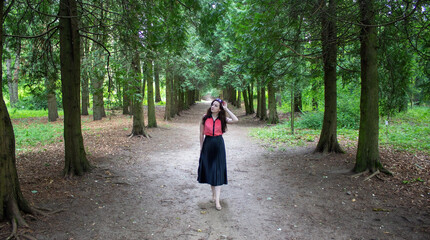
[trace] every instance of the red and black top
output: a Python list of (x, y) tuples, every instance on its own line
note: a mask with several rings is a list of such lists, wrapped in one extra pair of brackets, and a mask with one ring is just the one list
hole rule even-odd
[(210, 117), (206, 119), (204, 126), (204, 135), (209, 136), (220, 136), (224, 133), (222, 133), (222, 129), (221, 120), (218, 118), (217, 117), (214, 121), (212, 117)]

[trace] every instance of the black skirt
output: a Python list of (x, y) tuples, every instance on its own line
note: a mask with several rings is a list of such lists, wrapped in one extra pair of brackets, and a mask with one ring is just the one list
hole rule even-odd
[(206, 136), (203, 143), (202, 149), (200, 155), (198, 173), (198, 177), (197, 179), (199, 183), (206, 183), (212, 186), (219, 186), (227, 183), (227, 176), (226, 157), (225, 146), (224, 141), (222, 136), (216, 136), (214, 137), (210, 136)]

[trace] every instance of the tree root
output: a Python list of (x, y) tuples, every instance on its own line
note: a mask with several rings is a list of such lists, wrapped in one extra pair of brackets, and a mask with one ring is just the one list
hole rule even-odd
[[(8, 201), (8, 205), (7, 209), (8, 213), (10, 219), (12, 219), (12, 225), (15, 224), (20, 226), (29, 227), (29, 226), (24, 219), (21, 214), (16, 200), (12, 199)], [(30, 210), (29, 212), (31, 213), (31, 209), (28, 210)]]
[[(386, 169), (381, 167), (381, 168), (378, 169), (370, 175), (366, 177), (363, 181), (367, 181), (376, 176), (378, 179), (383, 180), (377, 176), (378, 174), (383, 173), (391, 176), (394, 174), (392, 173)], [(358, 178), (358, 177), (367, 173), (367, 171), (364, 171), (360, 172), (351, 176), (351, 178)]]
[(17, 232), (18, 226), (17, 220), (14, 218), (13, 217), (11, 221), (12, 227), (12, 231), (11, 235), (7, 238), (5, 239), (8, 240), (15, 239), (19, 239)]
[(140, 134), (139, 134), (132, 133), (128, 135), (129, 139), (133, 138), (134, 136), (139, 137), (152, 138), (152, 137), (151, 135), (146, 133)]
[(381, 170), (379, 171), (390, 176), (393, 176), (393, 173), (392, 173), (388, 170), (382, 167), (383, 168), (378, 169)]
[(357, 178), (362, 175), (363, 175), (368, 171), (362, 171), (364, 172), (360, 172), (351, 176), (351, 178)]
[(363, 181), (367, 181), (371, 179), (373, 177), (380, 173), (379, 169), (373, 173), (369, 176), (364, 179)]
[[(30, 207), (25, 200), (21, 200), (20, 204), (15, 198), (11, 197), (7, 202), (6, 210), (7, 218), (10, 219), (12, 227), (12, 231), (10, 235), (5, 239), (10, 240), (15, 239), (19, 240), (20, 239), (36, 240), (37, 239), (29, 235), (24, 232), (21, 235), (18, 231), (18, 227), (30, 228), (20, 211), (28, 213), (27, 217), (31, 217), (33, 219), (37, 219), (36, 214), (39, 215), (46, 216), (60, 212), (65, 211), (62, 209), (58, 209), (60, 210), (53, 211), (49, 209), (44, 209), (40, 208)], [(46, 213), (45, 210), (50, 211), (50, 213)]]
[(29, 235), (25, 234), (21, 235), (25, 238), (26, 238), (30, 240), (37, 240), (37, 239)]
[(44, 208), (34, 208), (31, 210), (35, 212), (33, 213), (36, 213), (45, 217), (58, 213), (66, 211), (65, 209), (60, 209), (53, 211), (55, 210)]

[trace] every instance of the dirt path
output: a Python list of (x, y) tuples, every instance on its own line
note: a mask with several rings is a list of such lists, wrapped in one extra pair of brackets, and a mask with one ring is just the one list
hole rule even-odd
[(217, 211), (211, 202), (210, 186), (198, 184), (196, 180), (199, 147), (198, 134), (198, 123), (209, 103), (199, 103), (171, 122), (160, 122), (160, 128), (149, 130), (153, 138), (136, 140), (109, 157), (97, 160), (97, 169), (78, 180), (70, 182), (70, 188), (63, 189), (66, 197), (60, 201), (45, 200), (39, 206), (65, 210), (46, 219), (32, 222), (34, 236), (38, 239), (216, 239), (430, 239), (429, 212), (396, 205), (395, 199), (380, 196), (360, 180), (352, 180), (346, 172), (353, 166), (341, 155), (311, 155), (311, 148), (301, 148), (284, 152), (270, 152), (261, 147), (259, 143), (248, 136), (249, 127), (255, 127), (254, 120), (240, 115), (241, 123), (230, 126), (224, 138), (226, 143), (229, 185), (223, 187), (221, 193), (222, 211)]

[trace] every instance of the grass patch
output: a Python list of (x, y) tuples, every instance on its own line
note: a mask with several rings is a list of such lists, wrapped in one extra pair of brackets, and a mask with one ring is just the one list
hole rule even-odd
[(380, 143), (386, 145), (390, 145), (399, 150), (403, 150), (411, 152), (420, 151), (430, 154), (430, 109), (427, 107), (416, 107), (405, 112), (400, 113), (391, 119), (387, 125), (380, 125)]
[(276, 148), (285, 149), (286, 146), (304, 146), (308, 142), (313, 142), (315, 138), (319, 135), (319, 130), (307, 129), (296, 129), (295, 134), (291, 134), (291, 129), (288, 122), (284, 122), (286, 123), (279, 124), (272, 127), (262, 128), (255, 128), (251, 129), (250, 134), (251, 136), (261, 140), (270, 148)]
[[(47, 117), (48, 115), (48, 110), (32, 110), (13, 108), (8, 108), (8, 111), (11, 119), (34, 118), (32, 117)], [(59, 116), (63, 116), (64, 114), (63, 110), (59, 110), (58, 112)]]
[[(381, 120), (379, 135), (379, 141), (380, 145), (388, 146), (398, 150), (413, 152), (419, 151), (430, 155), (430, 112), (428, 107), (417, 107), (406, 112), (402, 113), (391, 119), (388, 125), (385, 125), (385, 120)], [(255, 128), (250, 131), (251, 136), (261, 140), (269, 147), (283, 149), (287, 146), (291, 147), (298, 146), (303, 146), (308, 142), (312, 142), (319, 137), (321, 129), (310, 129), (304, 128), (301, 126), (313, 125), (317, 125), (315, 119), (307, 117), (303, 119), (297, 119), (296, 130), (294, 135), (291, 134), (290, 122), (285, 122), (271, 127), (261, 128)], [(344, 128), (338, 129), (338, 140), (348, 147), (357, 145), (359, 131), (354, 129)]]
[(63, 124), (43, 123), (36, 121), (32, 121), (30, 123), (24, 120), (14, 125), (14, 129), (16, 145), (16, 151), (25, 151), (28, 147), (43, 146), (53, 143), (63, 141)]

